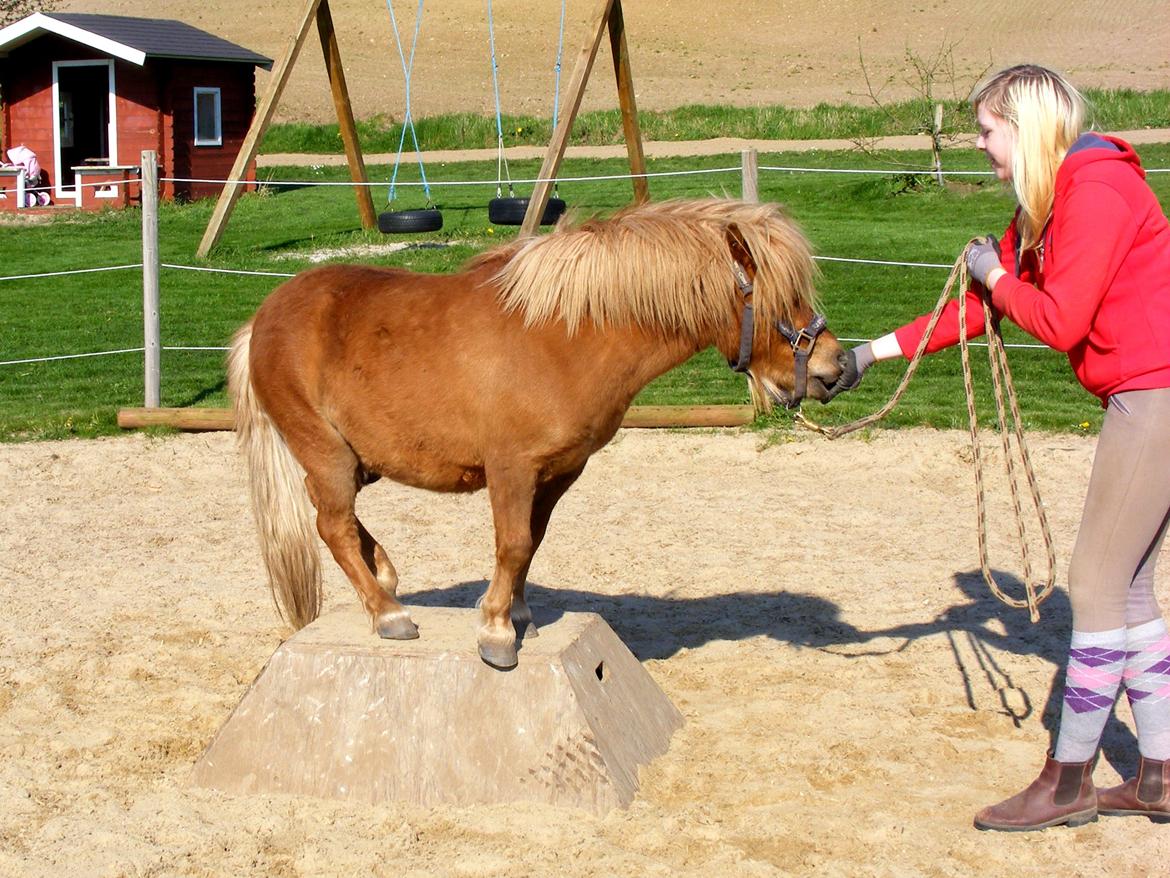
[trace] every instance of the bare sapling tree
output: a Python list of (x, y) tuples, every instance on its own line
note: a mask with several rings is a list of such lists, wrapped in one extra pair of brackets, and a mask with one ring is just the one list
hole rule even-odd
[[(907, 47), (904, 55), (907, 68), (902, 74), (891, 74), (876, 88), (866, 64), (859, 36), (858, 43), (859, 62), (866, 86), (866, 96), (898, 127), (906, 125), (906, 117), (894, 113), (888, 100), (883, 99), (882, 93), (899, 81), (910, 88), (915, 96), (909, 101), (910, 109), (909, 125), (913, 133), (927, 135), (930, 141), (933, 174), (939, 186), (943, 186), (942, 153), (943, 145), (955, 142), (961, 135), (961, 129), (955, 124), (947, 124), (945, 102), (950, 102), (952, 106), (963, 103), (973, 88), (991, 69), (991, 60), (977, 71), (957, 71), (955, 59), (956, 41), (944, 41), (932, 56), (924, 56)], [(874, 152), (872, 139), (858, 138), (853, 141), (863, 152)]]

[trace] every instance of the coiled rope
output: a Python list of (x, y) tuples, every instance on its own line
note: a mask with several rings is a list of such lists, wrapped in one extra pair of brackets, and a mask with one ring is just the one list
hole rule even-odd
[[(891, 398), (877, 411), (854, 421), (834, 427), (826, 427), (816, 423), (799, 411), (795, 418), (800, 424), (831, 439), (835, 439), (876, 423), (888, 414), (902, 397), (919, 364), (944, 308), (958, 285), (959, 340), (977, 496), (978, 547), (982, 576), (995, 597), (1010, 607), (1027, 608), (1032, 623), (1039, 621), (1039, 605), (1051, 595), (1055, 581), (1055, 549), (1023, 432), (1017, 396), (1008, 365), (998, 317), (993, 315), (987, 294), (981, 297), (988, 342), (987, 346), (999, 426), (1024, 571), (1025, 599), (1015, 598), (1006, 593), (992, 574), (988, 558), (986, 504), (983, 466), (968, 342), (966, 290), (970, 287), (965, 257), (972, 241), (964, 249), (954, 264), (919, 344)], [(1020, 497), (1017, 456), (1025, 474), (1047, 554), (1048, 575), (1044, 583), (1038, 586), (1033, 579), (1028, 537)], [(1010, 440), (1015, 437), (1015, 454)]]

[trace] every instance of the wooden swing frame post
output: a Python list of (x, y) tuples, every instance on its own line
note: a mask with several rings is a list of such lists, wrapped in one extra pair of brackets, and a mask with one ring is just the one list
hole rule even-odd
[(585, 90), (603, 35), (608, 31), (634, 193), (635, 204), (649, 201), (649, 194), (641, 133), (637, 113), (621, 0), (601, 0), (587, 39), (579, 55), (566, 96), (566, 110), (561, 116), (545, 157), (520, 230), (521, 235), (532, 235), (537, 232), (557, 174), (563, 160), (572, 126), (579, 111)]
[(364, 160), (360, 146), (340, 53), (328, 0), (309, 0), (301, 17), (299, 27), (273, 70), (267, 90), (256, 111), (230, 174), (230, 180), (225, 184), (197, 251), (198, 257), (205, 258), (219, 241), (245, 184), (244, 176), (258, 151), (259, 144), (271, 121), (280, 97), (314, 22), (317, 27), (337, 117), (363, 228), (370, 229), (376, 227), (376, 217)]

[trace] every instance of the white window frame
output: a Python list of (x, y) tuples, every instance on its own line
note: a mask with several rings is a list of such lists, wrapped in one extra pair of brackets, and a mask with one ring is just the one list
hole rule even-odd
[[(193, 95), (193, 142), (195, 146), (223, 146), (221, 89), (217, 87), (195, 87)], [(212, 95), (214, 99), (214, 111), (215, 137), (211, 139), (201, 139), (199, 135), (200, 123), (199, 111), (200, 103), (199, 98), (204, 95)]]
[(66, 188), (63, 183), (61, 158), (62, 140), (59, 107), (59, 69), (66, 67), (76, 67), (87, 66), (100, 67), (105, 66), (108, 70), (108, 92), (107, 137), (110, 165), (118, 165), (118, 153), (115, 76), (114, 60), (56, 61), (52, 63), (52, 91), (54, 154), (53, 159), (54, 172), (53, 189), (57, 199), (72, 198), (78, 193), (75, 187)]

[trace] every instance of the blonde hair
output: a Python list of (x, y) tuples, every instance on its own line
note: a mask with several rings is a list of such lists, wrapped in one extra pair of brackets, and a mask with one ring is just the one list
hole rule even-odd
[(975, 91), (971, 99), (971, 107), (977, 112), (981, 107), (1011, 124), (1015, 137), (1012, 165), (1012, 183), (1020, 208), (1017, 229), (1023, 250), (1037, 248), (1052, 212), (1056, 173), (1068, 150), (1082, 133), (1086, 112), (1084, 99), (1078, 90), (1058, 73), (1036, 65), (1018, 65), (996, 73)]

